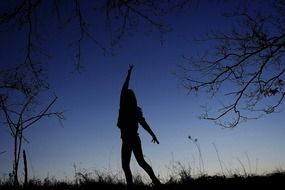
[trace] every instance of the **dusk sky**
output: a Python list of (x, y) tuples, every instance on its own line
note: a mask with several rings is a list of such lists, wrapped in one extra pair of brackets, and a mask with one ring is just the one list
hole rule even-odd
[[(182, 87), (174, 73), (178, 70), (178, 65), (186, 63), (182, 55), (194, 55), (205, 48), (209, 49), (207, 43), (202, 45), (194, 39), (204, 37), (210, 30), (217, 30), (221, 31), (229, 29), (233, 21), (226, 18), (220, 14), (236, 9), (236, 1), (220, 1), (216, 2), (200, 1), (200, 3), (191, 3), (184, 10), (165, 16), (165, 22), (170, 24), (173, 30), (165, 34), (162, 44), (157, 30), (147, 34), (142, 25), (134, 34), (123, 39), (120, 45), (112, 50), (115, 55), (106, 55), (91, 41), (87, 39), (83, 41), (82, 52), (82, 69), (80, 73), (74, 72), (75, 52), (72, 45), (78, 30), (72, 23), (62, 30), (56, 29), (57, 23), (44, 17), (46, 25), (39, 24), (40, 31), (45, 31), (41, 44), (51, 56), (43, 61), (47, 69), (50, 86), (50, 91), (44, 94), (43, 104), (47, 104), (56, 94), (59, 98), (52, 110), (63, 110), (66, 119), (60, 124), (56, 118), (49, 117), (41, 121), (27, 130), (24, 134), (30, 143), (24, 143), (24, 148), (27, 152), (29, 171), (30, 177), (55, 177), (61, 179), (74, 177), (74, 165), (89, 172), (96, 170), (111, 172), (122, 172), (120, 156), (121, 143), (120, 132), (116, 125), (119, 106), (119, 97), (121, 88), (126, 76), (129, 64), (135, 64), (129, 85), (136, 94), (139, 105), (142, 109), (146, 120), (160, 141), (159, 145), (151, 143), (151, 136), (140, 127), (139, 132), (145, 157), (159, 176), (167, 176), (173, 172), (171, 168), (180, 162), (187, 167), (191, 167), (194, 175), (199, 173), (199, 155), (195, 146), (188, 138), (188, 136), (198, 139), (202, 153), (206, 174), (222, 173), (213, 143), (217, 148), (224, 167), (230, 171), (243, 173), (243, 165), (248, 173), (261, 173), (273, 171), (285, 167), (285, 141), (284, 112), (268, 115), (257, 120), (251, 120), (241, 124), (232, 129), (221, 128), (210, 121), (202, 120), (198, 118), (203, 111), (201, 107), (210, 101), (207, 96), (202, 94), (196, 95), (190, 94)], [(0, 67), (7, 67), (23, 59), (23, 54), (25, 35), (19, 35), (17, 31), (11, 32), (1, 30), (1, 45), (0, 58)], [(6, 178), (11, 170), (13, 157), (12, 140), (7, 128), (1, 124), (0, 129), (0, 151), (7, 151), (0, 155), (0, 178)], [(104, 29), (104, 16), (100, 16), (89, 18), (90, 7), (84, 3), (83, 13), (89, 22), (94, 21), (94, 30), (100, 42), (107, 45), (110, 35)], [(139, 171), (141, 175), (145, 174), (132, 156), (131, 168), (134, 172)], [(0, 7), (7, 6), (2, 1)]]

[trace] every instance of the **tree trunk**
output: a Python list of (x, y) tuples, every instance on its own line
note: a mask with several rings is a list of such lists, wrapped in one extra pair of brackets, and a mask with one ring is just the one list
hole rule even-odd
[(24, 186), (26, 186), (28, 182), (28, 173), (27, 160), (25, 150), (23, 150), (23, 154), (24, 166)]
[(18, 163), (19, 163), (17, 158), (18, 146), (18, 131), (16, 128), (16, 132), (14, 138), (14, 157), (13, 170), (12, 175), (13, 173), (13, 180), (14, 186), (18, 186), (19, 185), (18, 176)]
[(14, 182), (14, 186), (18, 186), (19, 184), (18, 175), (18, 171), (20, 159), (20, 157), (22, 146), (22, 138), (23, 140), (22, 131), (21, 125), (17, 125), (15, 134), (14, 139), (14, 157), (13, 172)]

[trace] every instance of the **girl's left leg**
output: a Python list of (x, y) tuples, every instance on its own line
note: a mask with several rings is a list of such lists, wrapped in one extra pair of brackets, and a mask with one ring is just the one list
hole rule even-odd
[(151, 167), (144, 159), (141, 145), (140, 140), (137, 140), (139, 141), (135, 143), (133, 147), (133, 151), (136, 159), (139, 165), (145, 170), (152, 180), (152, 181), (155, 185), (159, 185), (161, 184), (157, 177), (155, 175), (152, 168)]

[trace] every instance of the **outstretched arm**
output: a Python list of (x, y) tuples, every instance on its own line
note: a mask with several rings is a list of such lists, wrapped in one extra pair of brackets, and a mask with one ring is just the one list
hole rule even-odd
[(143, 118), (142, 116), (140, 120), (139, 121), (139, 122), (144, 129), (152, 136), (152, 142), (155, 143), (159, 144), (159, 142), (156, 136), (153, 132), (150, 127), (145, 120), (144, 116)]

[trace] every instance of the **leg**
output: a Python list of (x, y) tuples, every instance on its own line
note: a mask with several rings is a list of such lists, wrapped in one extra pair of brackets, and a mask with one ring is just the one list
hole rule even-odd
[(152, 180), (152, 182), (156, 185), (160, 185), (160, 182), (155, 175), (151, 167), (144, 159), (141, 145), (140, 140), (138, 140), (133, 147), (133, 151), (136, 159), (139, 165), (145, 170)]
[(127, 184), (128, 185), (132, 185), (133, 183), (132, 178), (132, 174), (130, 168), (130, 162), (132, 150), (131, 146), (126, 143), (123, 142), (121, 150), (121, 155), (122, 167), (126, 178)]

